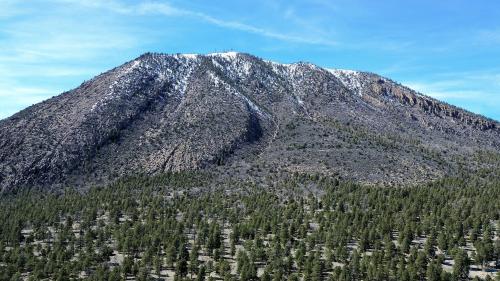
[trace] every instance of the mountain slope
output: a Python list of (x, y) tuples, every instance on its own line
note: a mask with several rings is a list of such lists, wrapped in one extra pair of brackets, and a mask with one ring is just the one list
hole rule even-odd
[(370, 73), (325, 69), (306, 63), (284, 65), (262, 60), (248, 54), (230, 52), (205, 55), (185, 55), (147, 54), (87, 81), (77, 88), (24, 110), (0, 122), (0, 186), (3, 191), (27, 186), (50, 187), (81, 186), (112, 180), (132, 173), (155, 173), (206, 168), (223, 176), (252, 178), (296, 172), (330, 174), (370, 183), (403, 183), (423, 181), (464, 172), (472, 172), (499, 164), (485, 159), (500, 152), (500, 123), (419, 94), (386, 78)]

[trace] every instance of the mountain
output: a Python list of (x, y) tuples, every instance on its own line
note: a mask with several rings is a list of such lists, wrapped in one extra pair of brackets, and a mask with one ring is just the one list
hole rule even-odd
[(425, 96), (395, 82), (373, 73), (325, 69), (309, 63), (280, 64), (260, 59), (249, 54), (229, 52), (204, 55), (178, 54), (173, 55), (148, 53), (83, 83), (77, 88), (30, 107), (0, 122), (0, 187), (3, 192), (24, 187), (55, 188), (71, 186), (79, 187), (107, 182), (134, 173), (152, 174), (202, 169), (223, 177), (255, 180), (294, 173), (325, 174), (372, 184), (390, 184), (415, 183), (461, 173), (480, 173), (499, 166), (498, 155), (500, 151), (500, 126), (498, 122)]

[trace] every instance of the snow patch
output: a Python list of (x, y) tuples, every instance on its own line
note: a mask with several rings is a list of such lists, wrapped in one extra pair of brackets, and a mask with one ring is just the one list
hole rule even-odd
[[(153, 77), (158, 83), (171, 83), (174, 93), (178, 95), (184, 95), (192, 73), (200, 61), (199, 55), (193, 54), (179, 54), (170, 56), (159, 54), (153, 54), (142, 59), (138, 59), (131, 62), (116, 70), (113, 74), (112, 81), (108, 88), (109, 90), (99, 98), (100, 100), (93, 104), (90, 110), (92, 112), (104, 106), (114, 99), (121, 97), (125, 98), (129, 95), (133, 94), (139, 90), (141, 86), (137, 81), (144, 81)], [(176, 59), (178, 64), (173, 63), (172, 60), (165, 59), (169, 57)]]
[(345, 87), (361, 96), (362, 94), (361, 89), (362, 91), (362, 85), (361, 81), (360, 72), (351, 70), (337, 69), (325, 69), (332, 74), (342, 82)]
[(236, 90), (229, 84), (224, 81), (217, 76), (217, 75), (210, 71), (209, 75), (211, 79), (217, 87), (224, 87), (227, 91), (240, 98), (244, 100), (247, 105), (255, 112), (260, 115), (264, 117), (268, 117), (268, 114), (263, 111), (252, 101), (247, 97)]
[(304, 101), (298, 97), (296, 97), (297, 101), (300, 105), (303, 105), (304, 103)]
[(126, 65), (122, 68), (116, 73), (116, 80), (112, 82), (109, 87), (109, 92), (103, 95), (101, 99), (91, 106), (90, 112), (94, 112), (96, 110), (100, 107), (104, 106), (111, 100), (120, 94), (118, 94), (116, 88), (120, 86), (127, 85), (132, 82), (130, 78), (129, 79), (129, 74), (133, 72), (133, 71), (141, 66), (142, 61), (138, 59), (133, 61)]
[(249, 76), (251, 72), (249, 71), (252, 67), (252, 63), (237, 54), (240, 54), (236, 52), (228, 52), (224, 53), (213, 53), (206, 55), (211, 58), (213, 64), (222, 71), (228, 75), (231, 79), (238, 78), (244, 78)]
[(231, 51), (232, 52), (222, 52), (210, 53), (206, 55), (214, 57), (212, 56), (220, 57), (224, 58), (228, 60), (232, 60), (236, 59), (239, 53)]
[(197, 54), (177, 54), (173, 56), (177, 59), (179, 59), (194, 60), (198, 59), (199, 55)]
[(224, 82), (216, 75), (212, 72), (210, 72), (209, 75), (211, 79), (214, 83), (217, 88), (218, 86), (219, 88), (220, 84), (224, 84)]
[(182, 56), (187, 58), (190, 59), (196, 59), (198, 58), (198, 54), (183, 54)]

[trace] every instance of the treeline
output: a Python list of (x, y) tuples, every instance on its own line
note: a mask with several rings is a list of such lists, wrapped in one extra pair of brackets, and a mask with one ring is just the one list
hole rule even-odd
[(214, 184), (210, 176), (196, 173), (177, 173), (151, 177), (143, 175), (124, 179), (106, 187), (94, 188), (82, 193), (69, 189), (60, 194), (29, 191), (0, 199), (0, 280), (132, 280), (359, 280), (468, 280), (474, 275), (489, 280), (499, 280), (500, 256), (500, 180), (475, 178), (445, 179), (425, 185), (399, 188), (369, 187), (318, 176), (294, 176), (282, 181), (272, 190), (245, 183)]

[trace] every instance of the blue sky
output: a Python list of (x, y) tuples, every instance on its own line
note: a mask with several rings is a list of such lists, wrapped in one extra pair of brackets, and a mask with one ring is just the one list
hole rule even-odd
[(307, 60), (323, 67), (362, 70), (381, 74), (426, 94), (500, 121), (500, 1), (446, 1), (415, 1), (321, 0), (299, 1), (290, 0), (212, 1), (201, 0), (185, 1), (52, 0), (40, 1), (0, 0), (0, 118), (5, 118), (30, 105), (78, 86), (85, 80), (134, 58), (147, 51), (170, 53), (206, 53), (232, 50), (251, 53), (260, 57), (285, 63)]

